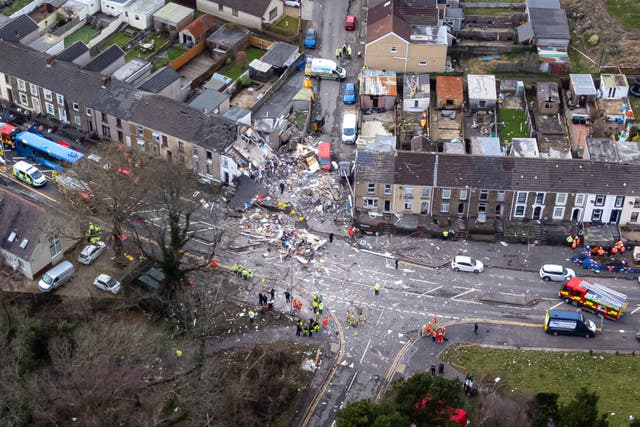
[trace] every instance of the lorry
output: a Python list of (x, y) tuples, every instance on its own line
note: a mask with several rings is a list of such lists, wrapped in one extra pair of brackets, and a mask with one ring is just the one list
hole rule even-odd
[(596, 332), (596, 326), (594, 322), (588, 319), (585, 319), (581, 311), (570, 311), (550, 309), (546, 311), (544, 326), (545, 333), (556, 335), (562, 334), (567, 335), (583, 336), (587, 338), (594, 337)]
[(342, 81), (346, 78), (346, 70), (338, 65), (335, 61), (321, 58), (308, 58), (305, 67), (305, 75), (309, 77), (313, 77), (327, 79), (334, 79)]
[(580, 278), (575, 277), (568, 280), (559, 290), (559, 296), (564, 302), (576, 305), (611, 320), (618, 320), (628, 305), (627, 295), (622, 293), (598, 284), (588, 282)]

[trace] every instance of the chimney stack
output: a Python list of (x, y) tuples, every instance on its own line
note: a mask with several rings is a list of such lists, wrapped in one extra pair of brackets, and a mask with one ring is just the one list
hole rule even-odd
[(47, 58), (47, 67), (51, 67), (55, 61), (56, 57), (56, 55), (51, 55), (51, 56)]
[(109, 74), (104, 76), (103, 75), (102, 82), (102, 88), (105, 88), (110, 84), (111, 80), (111, 75)]

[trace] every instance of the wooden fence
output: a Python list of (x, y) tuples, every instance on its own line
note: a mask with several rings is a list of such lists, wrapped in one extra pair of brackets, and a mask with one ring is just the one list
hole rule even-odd
[(250, 46), (254, 47), (259, 49), (266, 50), (274, 43), (271, 41), (266, 40), (252, 34), (251, 35), (250, 33), (248, 42)]
[(186, 51), (175, 59), (169, 64), (170, 68), (176, 71), (180, 69), (194, 58), (201, 54), (205, 50), (206, 46), (206, 39), (203, 39), (194, 46)]

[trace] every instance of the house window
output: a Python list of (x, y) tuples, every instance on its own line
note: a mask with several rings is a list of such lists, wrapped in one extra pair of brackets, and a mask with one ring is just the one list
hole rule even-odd
[(424, 199), (428, 199), (430, 198), (430, 194), (431, 190), (430, 187), (423, 187), (422, 190), (422, 198)]
[(468, 196), (468, 190), (466, 189), (461, 189), (459, 195), (459, 199), (462, 200), (466, 200)]
[(30, 92), (33, 95), (37, 95), (38, 93), (38, 89), (36, 85), (31, 83), (29, 84)]
[(62, 248), (61, 241), (57, 238), (53, 236), (49, 237), (49, 249), (51, 257), (52, 258), (56, 257), (58, 255), (62, 252)]
[(602, 209), (594, 209), (592, 215), (592, 221), (600, 221), (602, 217), (602, 213), (603, 213)]
[(449, 188), (445, 188), (443, 189), (442, 190), (442, 199), (447, 200), (451, 198), (451, 189)]
[(106, 125), (102, 125), (102, 134), (106, 137), (110, 139), (111, 137), (110, 131), (110, 127)]
[(449, 211), (449, 202), (442, 202), (440, 208), (440, 212), (443, 213), (448, 213)]
[(622, 207), (623, 205), (624, 200), (624, 196), (616, 196), (615, 203), (615, 207)]
[(54, 105), (48, 102), (45, 103), (46, 109), (47, 114), (56, 116), (55, 115), (55, 109)]
[(367, 193), (370, 194), (375, 194), (375, 190), (376, 184), (374, 183), (368, 183), (367, 188)]
[(518, 192), (517, 195), (517, 203), (526, 203), (527, 199), (527, 192)]
[(372, 198), (363, 198), (363, 208), (368, 209), (377, 209), (378, 205), (378, 199)]
[(553, 219), (563, 219), (564, 215), (565, 208), (562, 206), (558, 207), (555, 207), (553, 211)]
[(137, 136), (139, 137), (143, 137), (144, 133), (144, 130), (142, 126), (137, 126)]
[(497, 201), (500, 202), (504, 202), (505, 198), (505, 192), (503, 191), (499, 191), (497, 194)]
[(485, 203), (479, 203), (478, 208), (478, 212), (481, 213), (486, 213), (487, 209), (487, 204)]
[(224, 8), (223, 4), (220, 4), (219, 2), (218, 7), (218, 9), (221, 13), (224, 9)]
[(152, 138), (154, 143), (159, 144), (161, 143), (160, 135), (156, 133), (152, 133)]
[(72, 105), (73, 110), (75, 111), (79, 111), (79, 104), (77, 102), (73, 102)]
[(59, 94), (56, 95), (57, 104), (62, 105), (64, 105), (64, 96)]
[(596, 195), (595, 201), (595, 205), (598, 206), (604, 206), (605, 201), (606, 197), (605, 195)]
[(575, 205), (578, 206), (583, 206), (584, 204), (585, 198), (585, 194), (576, 194), (575, 199)]
[(458, 214), (464, 214), (465, 204), (466, 203), (460, 202), (458, 206)]
[(428, 62), (426, 61), (419, 61), (419, 65), (422, 66), (427, 66), (428, 64)]
[(226, 157), (222, 157), (222, 164), (223, 168), (228, 169), (229, 165), (229, 159)]
[(270, 21), (276, 18), (277, 14), (277, 8), (273, 8), (269, 13), (269, 19)]
[(405, 200), (404, 203), (404, 210), (409, 211), (413, 210), (413, 201), (411, 200)]
[(81, 125), (81, 117), (79, 116), (74, 116), (74, 122), (76, 126), (80, 127)]
[(568, 194), (566, 193), (557, 193), (556, 198), (555, 204), (559, 206), (563, 206), (566, 205)]
[(414, 104), (413, 107), (415, 108), (419, 108), (419, 100), (414, 100)]
[(427, 214), (429, 210), (429, 202), (424, 200), (422, 201), (421, 202), (420, 209), (420, 213), (423, 214)]
[(412, 199), (413, 197), (413, 187), (407, 187), (405, 188), (404, 197), (406, 199)]
[(391, 53), (397, 53), (397, 47), (391, 47), (390, 50)]
[(236, 17), (238, 16), (238, 9), (233, 8), (232, 11), (232, 15)]
[(479, 199), (481, 201), (487, 201), (488, 199), (488, 190), (480, 190)]
[(20, 103), (21, 104), (25, 106), (28, 106), (28, 98), (26, 94), (21, 92), (19, 93)]
[(212, 153), (211, 151), (207, 151), (206, 154), (206, 160), (210, 162), (212, 161)]
[(385, 184), (384, 187), (384, 194), (386, 195), (390, 195), (392, 192), (392, 185), (390, 184)]
[(65, 108), (63, 106), (59, 106), (58, 109), (58, 113), (60, 121), (66, 123), (68, 122), (67, 115)]
[(120, 118), (116, 118), (116, 125), (118, 128), (122, 128), (122, 122)]
[(118, 142), (122, 143), (124, 139), (123, 132), (120, 130), (117, 131)]
[(168, 147), (168, 139), (166, 135), (162, 135), (162, 146), (164, 147)]
[(525, 213), (525, 205), (516, 205), (514, 215), (514, 217), (524, 217)]
[(87, 107), (86, 110), (86, 115), (90, 117), (92, 117), (93, 113), (93, 109), (89, 107)]
[(184, 153), (184, 143), (180, 141), (178, 143), (178, 151), (182, 153)]
[(479, 108), (485, 108), (486, 106), (486, 101), (484, 100), (480, 100), (478, 104)]
[(102, 122), (106, 122), (108, 121), (107, 119), (107, 115), (103, 112), (101, 112), (101, 118)]
[(52, 96), (52, 92), (50, 90), (44, 89), (43, 90), (44, 97), (46, 101), (51, 101), (53, 100)]
[(542, 193), (538, 192), (535, 197), (535, 203), (538, 204), (544, 204), (545, 194), (546, 193)]
[(639, 212), (635, 211), (637, 212), (632, 212), (630, 220), (630, 222), (634, 222), (636, 223), (638, 222)]
[(26, 84), (24, 80), (18, 79), (17, 78), (18, 87), (20, 91), (26, 91)]

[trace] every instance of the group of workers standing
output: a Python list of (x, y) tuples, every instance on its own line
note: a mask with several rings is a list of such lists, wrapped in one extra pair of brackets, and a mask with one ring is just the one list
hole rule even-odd
[(352, 57), (352, 48), (350, 45), (344, 44), (343, 45), (337, 48), (336, 51), (336, 58), (338, 59), (343, 57), (343, 56), (349, 59), (353, 58)]
[(253, 280), (254, 276), (254, 274), (251, 269), (244, 268), (241, 265), (235, 264), (232, 267), (232, 271), (235, 273), (238, 278), (242, 277), (243, 280), (249, 280), (249, 281)]
[(86, 232), (85, 233), (86, 239), (87, 237), (87, 242), (91, 244), (95, 244), (96, 243), (102, 239), (102, 232), (101, 227), (92, 223), (90, 223)]
[(434, 323), (430, 322), (425, 325), (421, 327), (421, 336), (426, 337), (432, 336), (433, 342), (441, 343), (448, 340), (446, 337), (446, 328), (447, 327), (443, 326), (439, 328), (437, 326), (437, 317), (434, 317), (433, 322)]

